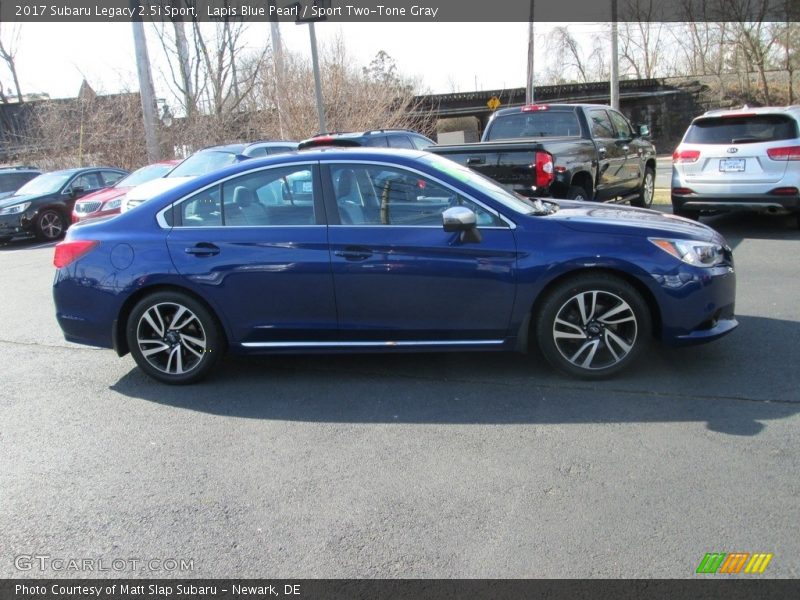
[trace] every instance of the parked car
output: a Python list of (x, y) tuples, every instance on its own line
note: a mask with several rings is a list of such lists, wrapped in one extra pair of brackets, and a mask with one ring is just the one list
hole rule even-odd
[(320, 134), (297, 144), (300, 150), (325, 146), (353, 146), (386, 147), (410, 149), (417, 149), (421, 150), (436, 145), (434, 141), (414, 131), (403, 129), (381, 129), (356, 132), (341, 132)]
[(262, 141), (248, 144), (232, 144), (209, 147), (196, 152), (181, 162), (163, 177), (141, 185), (126, 193), (122, 201), (121, 212), (125, 212), (158, 194), (168, 190), (194, 178), (211, 172), (228, 165), (252, 158), (292, 151), (297, 148), (297, 143), (289, 141)]
[(148, 165), (137, 170), (119, 180), (113, 186), (89, 194), (76, 202), (72, 212), (72, 224), (87, 219), (114, 215), (120, 213), (122, 201), (126, 193), (137, 186), (165, 175), (182, 161), (178, 160), (167, 160)]
[(10, 167), (4, 167), (0, 168), (0, 199), (10, 196), (24, 184), (41, 174), (40, 170), (33, 167), (19, 166), (14, 166)]
[(19, 235), (33, 234), (42, 241), (51, 241), (59, 238), (66, 230), (70, 223), (70, 216), (76, 200), (93, 191), (109, 187), (129, 173), (125, 170), (108, 167), (90, 167), (49, 172), (38, 176), (24, 185), (11, 196), (0, 200), (0, 243)]
[(634, 126), (619, 112), (607, 106), (592, 104), (534, 104), (497, 110), (492, 116), (479, 143), (435, 146), (429, 150), (469, 167), (526, 196), (537, 197), (549, 196), (569, 199), (628, 202), (635, 206), (649, 208), (653, 201), (656, 167), (656, 149), (648, 139), (649, 127), (645, 125)]
[(696, 219), (702, 214), (742, 210), (780, 214), (795, 213), (800, 227), (800, 106), (792, 106), (710, 111), (692, 121), (673, 156), (671, 199), (674, 213)]
[(121, 357), (130, 351), (139, 367), (152, 378), (171, 384), (191, 383), (205, 377), (226, 349), (235, 353), (490, 350), (526, 350), (533, 341), (552, 365), (579, 378), (611, 376), (640, 356), (653, 336), (670, 345), (713, 341), (736, 327), (733, 253), (721, 235), (705, 225), (656, 211), (573, 201), (527, 199), (456, 163), (427, 152), (363, 148), (294, 152), (236, 164), (187, 182), (114, 219), (88, 221), (73, 228), (55, 250), (54, 296), (57, 319), (68, 341), (115, 349)]

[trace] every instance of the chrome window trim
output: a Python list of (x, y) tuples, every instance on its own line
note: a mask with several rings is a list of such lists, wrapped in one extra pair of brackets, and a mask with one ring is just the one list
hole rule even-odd
[(234, 174), (198, 189), (174, 201), (160, 210), (156, 215), (156, 220), (160, 228), (165, 229), (190, 229), (233, 228), (237, 227), (260, 228), (289, 227), (310, 227), (315, 226), (324, 227), (327, 225), (281, 225), (277, 226), (273, 225), (249, 226), (225, 226), (225, 225), (205, 227), (196, 227), (182, 226), (178, 227), (167, 224), (164, 214), (192, 196), (211, 188), (222, 184), (229, 180), (261, 171), (267, 171), (278, 168), (307, 165), (313, 167), (319, 165), (319, 161), (302, 161), (257, 167)]
[(390, 341), (354, 341), (346, 342), (334, 341), (304, 342), (244, 342), (240, 344), (242, 347), (251, 348), (339, 348), (347, 347), (354, 348), (372, 348), (383, 347), (387, 348), (400, 347), (452, 346), (478, 345), (487, 346), (502, 345), (506, 340), (431, 340), (409, 341)]
[[(504, 230), (509, 229), (513, 230), (516, 229), (516, 223), (498, 211), (490, 207), (466, 193), (455, 188), (451, 185), (434, 176), (414, 168), (394, 163), (390, 163), (374, 160), (347, 160), (324, 159), (319, 163), (330, 166), (337, 164), (365, 164), (402, 169), (427, 178), (473, 202), (491, 214), (495, 215), (508, 224), (508, 227), (492, 226), (479, 226), (479, 229), (495, 229)], [(441, 226), (390, 225), (379, 224), (351, 225), (333, 224), (330, 227), (400, 227), (423, 228), (441, 228)]]

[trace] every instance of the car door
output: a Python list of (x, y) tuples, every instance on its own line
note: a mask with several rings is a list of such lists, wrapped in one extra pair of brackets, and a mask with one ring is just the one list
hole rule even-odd
[(76, 200), (88, 194), (106, 187), (99, 170), (95, 171), (87, 171), (74, 176), (64, 189), (62, 193), (62, 199), (70, 214), (74, 206)]
[[(417, 345), (498, 344), (507, 337), (516, 284), (516, 246), (513, 232), (509, 223), (457, 190), (419, 171), (394, 165), (368, 162), (332, 162), (322, 167), (327, 213), (330, 217), (329, 238), (339, 326), (343, 342), (361, 346), (395, 344), (412, 346)], [(448, 207), (467, 206), (476, 213), (482, 240), (477, 243), (462, 242), (459, 233), (446, 233), (442, 226), (442, 214)]]
[(616, 139), (616, 144), (621, 150), (624, 157), (624, 161), (621, 173), (620, 184), (623, 190), (623, 194), (629, 194), (635, 192), (639, 186), (643, 175), (640, 168), (641, 161), (640, 152), (640, 146), (634, 138), (632, 130), (627, 120), (623, 115), (616, 111), (608, 109), (608, 113), (614, 126)]
[(294, 345), (335, 339), (337, 331), (336, 315), (324, 212), (319, 191), (317, 166), (311, 163), (297, 163), (254, 170), (198, 191), (175, 206), (172, 212), (173, 226), (167, 238), (170, 254), (177, 270), (197, 291), (225, 316), (235, 343), (254, 348), (290, 347)]
[(625, 178), (624, 171), (626, 158), (624, 148), (617, 144), (616, 134), (609, 116), (605, 108), (592, 108), (585, 111), (597, 149), (598, 155), (598, 174), (596, 180), (596, 200), (606, 200), (622, 193), (624, 189), (623, 182)]

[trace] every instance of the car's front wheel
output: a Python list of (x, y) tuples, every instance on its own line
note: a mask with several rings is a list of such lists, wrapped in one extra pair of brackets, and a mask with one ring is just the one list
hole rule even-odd
[(64, 218), (58, 210), (52, 209), (46, 209), (40, 213), (35, 222), (35, 229), (36, 237), (42, 241), (53, 241), (61, 237), (64, 233), (66, 229), (66, 223)]
[(167, 384), (187, 384), (196, 382), (207, 376), (224, 350), (224, 338), (216, 318), (203, 304), (183, 293), (166, 291), (151, 294), (140, 301), (133, 309), (128, 320), (126, 331), (128, 346), (138, 366), (152, 378)]
[(637, 358), (650, 340), (652, 321), (648, 306), (638, 291), (626, 281), (606, 273), (589, 274), (585, 273), (562, 282), (549, 292), (535, 317), (536, 336), (542, 354), (555, 368), (574, 376), (590, 379), (610, 376), (623, 369)]

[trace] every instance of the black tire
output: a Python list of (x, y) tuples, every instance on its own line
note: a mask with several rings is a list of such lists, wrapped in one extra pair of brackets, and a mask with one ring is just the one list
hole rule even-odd
[(540, 350), (549, 363), (562, 372), (582, 379), (598, 379), (611, 376), (635, 361), (650, 341), (652, 330), (652, 318), (648, 307), (641, 295), (632, 285), (617, 277), (604, 273), (583, 273), (556, 285), (547, 295), (534, 316), (536, 336)]
[(566, 199), (573, 200), (587, 201), (590, 200), (589, 196), (584, 188), (576, 185), (573, 185), (568, 188), (566, 195)]
[(223, 333), (216, 317), (202, 304), (188, 295), (178, 292), (165, 291), (151, 294), (138, 302), (132, 310), (126, 325), (126, 335), (129, 349), (139, 368), (152, 378), (166, 384), (179, 385), (194, 383), (206, 377), (224, 352), (225, 344)]
[(630, 202), (632, 206), (643, 208), (651, 208), (653, 201), (655, 185), (655, 173), (652, 167), (646, 167), (641, 186), (639, 190), (639, 196)]
[(53, 241), (59, 239), (66, 231), (68, 225), (62, 213), (55, 209), (46, 209), (37, 216), (35, 224), (35, 236), (41, 241)]

